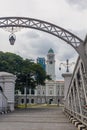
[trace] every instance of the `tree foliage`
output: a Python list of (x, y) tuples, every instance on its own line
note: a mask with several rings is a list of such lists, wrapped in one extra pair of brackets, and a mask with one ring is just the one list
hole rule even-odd
[(19, 72), (20, 72), (22, 67), (21, 66), (23, 62), (23, 58), (15, 54), (9, 52), (3, 53), (5, 52), (0, 52), (0, 71), (4, 71), (12, 73)]
[(4, 71), (15, 74), (16, 75), (17, 75), (16, 85), (16, 89), (21, 89), (21, 91), (26, 84), (27, 84), (27, 86), (31, 87), (35, 87), (36, 84), (44, 84), (44, 82), (46, 78), (46, 73), (43, 69), (41, 65), (35, 63), (28, 59), (24, 59), (20, 56), (9, 52), (3, 53), (5, 52), (0, 52), (0, 71)]

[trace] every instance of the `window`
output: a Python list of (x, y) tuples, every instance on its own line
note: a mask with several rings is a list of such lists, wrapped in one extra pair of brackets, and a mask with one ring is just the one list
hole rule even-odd
[(24, 99), (21, 99), (21, 103), (23, 104), (24, 103)]
[(60, 94), (58, 90), (58, 92), (58, 97)]
[(52, 89), (51, 91), (50, 89), (50, 95), (54, 94), (53, 93)]
[(27, 94), (29, 94), (29, 89), (27, 87)]
[(31, 99), (31, 103), (34, 103), (34, 99)]
[(60, 85), (56, 86), (59, 88), (57, 89), (60, 89)]
[(64, 85), (61, 85), (62, 88), (64, 88)]
[(43, 90), (43, 94), (44, 96), (44, 92)]
[(22, 89), (21, 92), (21, 94), (24, 94), (24, 89)]
[(38, 90), (38, 94), (40, 94), (40, 90)]
[(64, 90), (62, 88), (61, 95), (62, 96), (64, 96)]
[(29, 99), (27, 99), (26, 102), (29, 103)]
[(34, 95), (35, 93), (34, 89), (31, 89), (31, 94)]

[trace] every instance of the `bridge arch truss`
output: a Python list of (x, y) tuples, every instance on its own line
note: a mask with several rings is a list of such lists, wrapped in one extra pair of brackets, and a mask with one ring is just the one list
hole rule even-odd
[[(85, 54), (85, 50), (84, 41), (77, 36), (67, 30), (63, 28), (48, 22), (32, 18), (20, 17), (0, 17), (0, 28), (6, 29), (9, 28), (13, 28), (13, 30), (18, 27), (19, 28), (27, 28), (36, 29), (41, 31), (46, 32), (55, 36), (61, 39), (66, 42), (66, 43), (70, 45), (75, 49), (82, 59), (86, 67), (87, 65), (87, 60), (84, 59), (87, 59), (87, 56)], [(87, 67), (86, 68), (87, 70)]]
[(30, 28), (35, 29), (49, 33), (63, 40), (75, 48), (77, 48), (77, 46), (79, 46), (82, 42), (83, 44), (83, 40), (78, 37), (72, 33), (62, 28), (51, 23), (46, 22), (41, 20), (31, 18), (19, 17), (3, 17), (1, 18), (0, 19), (0, 28), (4, 28), (11, 27), (16, 28), (14, 27), (26, 28)]

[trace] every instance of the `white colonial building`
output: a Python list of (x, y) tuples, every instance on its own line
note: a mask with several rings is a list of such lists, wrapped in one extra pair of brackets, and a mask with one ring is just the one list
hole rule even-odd
[(19, 90), (18, 92), (15, 96), (16, 100), (16, 103), (19, 104), (25, 104), (26, 102), (26, 97), (27, 97), (27, 104), (34, 104), (32, 103), (39, 104), (45, 103), (52, 104), (57, 104), (59, 99), (60, 103), (63, 103), (64, 95), (64, 81), (46, 81), (46, 82), (45, 86), (39, 85), (35, 88), (37, 89), (31, 90), (33, 89), (29, 89), (29, 93), (27, 93), (27, 96), (26, 95), (26, 88), (24, 93), (21, 93)]
[(16, 103), (19, 104), (25, 104), (27, 101), (27, 104), (36, 103), (36, 104), (39, 103), (41, 104), (42, 103), (57, 104), (58, 102), (63, 103), (64, 95), (64, 81), (56, 81), (55, 78), (56, 77), (55, 74), (55, 55), (53, 49), (49, 49), (47, 56), (46, 72), (48, 76), (49, 74), (52, 80), (47, 80), (46, 79), (45, 84), (44, 86), (40, 85), (37, 86), (36, 89), (32, 90), (33, 89), (29, 89), (29, 92), (28, 90), (29, 93), (28, 92), (26, 97), (26, 88), (23, 94), (22, 93), (18, 91), (18, 95), (17, 93), (15, 97), (16, 99)]

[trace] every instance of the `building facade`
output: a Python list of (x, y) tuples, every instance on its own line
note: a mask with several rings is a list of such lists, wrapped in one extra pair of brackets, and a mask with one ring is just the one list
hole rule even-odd
[[(15, 97), (16, 99), (16, 104), (34, 104), (32, 103), (39, 104), (43, 103), (54, 104), (58, 104), (58, 102), (63, 103), (64, 95), (64, 81), (55, 81), (55, 56), (54, 52), (52, 48), (50, 48), (47, 54), (46, 70), (47, 75), (50, 75), (51, 79), (52, 80), (47, 80), (46, 79), (45, 84), (44, 86), (40, 85), (37, 86), (36, 89), (32, 90), (32, 89), (27, 90), (30, 92), (26, 95), (26, 89), (22, 95), (22, 93), (18, 91)], [(43, 60), (44, 62), (44, 58), (38, 58), (37, 61), (37, 63), (39, 63), (43, 65), (44, 64)]]
[(20, 105), (25, 104), (26, 104), (27, 101), (27, 104), (35, 104), (33, 103), (38, 104), (45, 104), (43, 103), (47, 104), (45, 103), (50, 104), (58, 104), (58, 99), (61, 104), (63, 103), (64, 95), (64, 81), (54, 81), (50, 80), (52, 81), (46, 81), (46, 82), (45, 86), (39, 85), (35, 88), (37, 89), (32, 90), (34, 91), (33, 94), (31, 89), (29, 89), (29, 92), (26, 97), (26, 92), (25, 90), (23, 95), (19, 90), (18, 93), (17, 92), (15, 96), (16, 100), (16, 104), (22, 104)]

